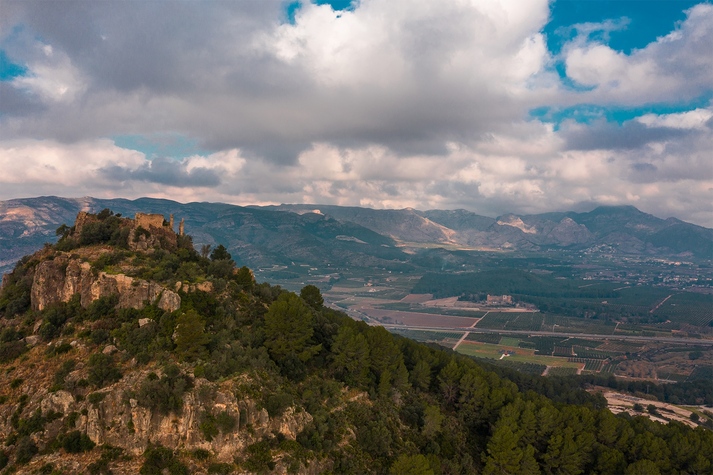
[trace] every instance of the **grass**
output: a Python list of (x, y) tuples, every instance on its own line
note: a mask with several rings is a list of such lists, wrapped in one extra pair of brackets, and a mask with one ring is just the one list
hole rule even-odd
[[(537, 355), (533, 354), (532, 350), (522, 349), (517, 349), (514, 354), (503, 359), (515, 362), (539, 364), (549, 366), (559, 367), (578, 368), (579, 364), (567, 360), (569, 359), (562, 357), (556, 357)], [(476, 343), (469, 341), (464, 341), (457, 349), (456, 351), (463, 354), (481, 358), (500, 359), (506, 347), (500, 345), (496, 345), (484, 343)]]
[(419, 342), (438, 342), (440, 343), (447, 340), (458, 340), (463, 336), (464, 332), (441, 331), (429, 330), (419, 330), (397, 329), (390, 329), (391, 332)]
[(500, 345), (505, 346), (514, 347), (518, 347), (519, 343), (520, 343), (520, 339), (516, 338), (508, 337), (503, 336), (505, 337), (502, 337), (499, 343)]

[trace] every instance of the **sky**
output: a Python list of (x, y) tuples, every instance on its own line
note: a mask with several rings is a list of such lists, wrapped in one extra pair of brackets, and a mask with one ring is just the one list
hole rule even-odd
[(599, 205), (631, 205), (660, 217), (674, 217), (713, 228), (713, 3), (683, 0), (345, 0), (324, 2), (270, 0), (218, 1), (78, 1), (0, 0), (0, 200), (46, 195), (112, 198), (162, 197), (183, 202), (206, 201), (242, 204), (317, 203), (382, 208), (465, 209), (489, 216), (571, 210), (588, 211)]

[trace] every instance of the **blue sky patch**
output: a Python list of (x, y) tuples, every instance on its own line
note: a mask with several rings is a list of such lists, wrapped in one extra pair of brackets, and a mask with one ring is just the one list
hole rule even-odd
[(668, 103), (659, 103), (630, 108), (597, 106), (592, 104), (582, 104), (565, 108), (558, 108), (546, 106), (536, 108), (529, 110), (529, 116), (540, 121), (554, 124), (557, 131), (561, 123), (567, 120), (573, 120), (579, 123), (588, 124), (600, 119), (606, 119), (607, 122), (621, 124), (646, 114), (653, 114), (660, 115), (684, 112), (708, 106), (713, 99), (713, 93), (708, 93), (689, 102), (672, 104)]
[(353, 0), (317, 0), (315, 3), (319, 5), (329, 4), (334, 11), (346, 10), (353, 11), (355, 6)]
[(163, 158), (182, 159), (194, 155), (207, 155), (211, 152), (201, 148), (196, 140), (187, 137), (178, 133), (157, 133), (149, 135), (120, 135), (112, 137), (116, 146), (123, 148), (138, 151), (145, 154), (148, 159)]
[(606, 43), (615, 50), (630, 54), (632, 50), (641, 48), (674, 30), (676, 24), (686, 18), (685, 10), (703, 2), (699, 0), (658, 0), (654, 1), (634, 0), (602, 0), (592, 1), (570, 0), (557, 0), (551, 4), (550, 20), (543, 30), (547, 37), (548, 50), (557, 55), (566, 42), (572, 39), (575, 33), (569, 26), (580, 23), (597, 23), (609, 20), (618, 21), (625, 17), (628, 22), (621, 28), (610, 32)]
[(9, 58), (4, 50), (0, 49), (0, 81), (9, 81), (17, 77), (24, 76), (28, 73), (28, 69), (25, 66), (15, 63)]
[[(353, 11), (358, 2), (351, 0), (318, 0), (312, 3), (319, 5), (323, 5), (327, 4), (331, 6), (334, 11)], [(304, 2), (308, 2), (309, 0), (298, 1), (287, 2), (284, 7), (287, 20), (290, 24), (295, 24), (295, 19), (297, 11), (299, 10)]]

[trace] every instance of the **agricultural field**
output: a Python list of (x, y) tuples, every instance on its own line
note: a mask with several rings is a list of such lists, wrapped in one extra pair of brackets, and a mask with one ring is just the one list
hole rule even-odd
[(391, 329), (392, 333), (394, 333), (416, 341), (437, 343), (447, 347), (451, 347), (463, 336), (464, 332), (435, 331), (431, 330), (419, 330), (397, 329)]
[(706, 294), (698, 294), (687, 292), (682, 292), (673, 295), (654, 311), (655, 315), (674, 322), (703, 327), (709, 327), (713, 321), (713, 296)]
[(481, 328), (504, 330), (514, 330), (537, 331), (542, 330), (543, 316), (541, 313), (525, 312), (521, 313), (503, 312), (488, 312), (477, 325)]
[(377, 308), (370, 306), (361, 306), (356, 309), (363, 314), (383, 324), (410, 326), (425, 326), (451, 328), (463, 328), (470, 327), (478, 322), (478, 318), (428, 314), (413, 312), (388, 310)]
[[(543, 356), (537, 355), (531, 350), (513, 347), (468, 341), (464, 341), (456, 350), (460, 353), (480, 358), (486, 358), (494, 360), (499, 360), (506, 359), (509, 361), (542, 365), (549, 367), (564, 367), (573, 368), (575, 372), (582, 366), (580, 363), (570, 362), (565, 358)], [(512, 352), (507, 356), (503, 356), (507, 352)]]
[[(706, 327), (713, 318), (712, 296), (657, 287), (618, 283), (549, 278), (540, 274), (505, 273), (494, 279), (472, 280), (466, 273), (431, 281), (440, 286), (438, 292), (415, 292), (420, 276), (393, 274), (382, 271), (374, 275), (363, 274), (343, 275), (324, 290), (325, 300), (343, 309), (354, 318), (372, 325), (383, 325), (390, 331), (415, 340), (439, 344), (471, 356), (534, 374), (558, 375), (571, 373), (612, 374), (621, 377), (662, 381), (689, 381), (707, 376), (713, 381), (713, 346), (709, 343), (697, 348), (695, 341), (710, 342), (713, 338), (713, 327)], [(521, 307), (491, 307), (475, 302), (448, 296), (450, 282), (469, 285), (473, 282), (490, 285), (505, 282), (542, 295), (536, 297), (547, 305), (539, 310)], [(558, 305), (553, 305), (555, 289), (565, 290), (565, 294)]]

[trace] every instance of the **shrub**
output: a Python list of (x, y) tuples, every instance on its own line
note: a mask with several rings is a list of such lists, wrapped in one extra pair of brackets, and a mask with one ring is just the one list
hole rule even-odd
[(204, 437), (208, 442), (212, 441), (214, 437), (218, 435), (219, 431), (217, 426), (215, 417), (207, 411), (204, 411), (201, 417), (201, 421), (199, 427)]
[(72, 350), (71, 344), (66, 342), (61, 343), (52, 346), (47, 349), (46, 354), (48, 356), (54, 356), (66, 353)]
[(119, 294), (113, 294), (113, 295), (101, 297), (91, 303), (88, 307), (86, 312), (87, 316), (90, 320), (96, 320), (104, 318), (116, 318), (116, 313), (115, 308), (119, 301)]
[(87, 397), (87, 401), (91, 404), (96, 406), (97, 405), (105, 398), (107, 394), (105, 393), (96, 392), (89, 394)]
[(5, 363), (11, 361), (15, 359), (24, 353), (28, 348), (24, 342), (20, 341), (14, 341), (10, 342), (0, 342), (0, 363)]
[(28, 272), (26, 265), (30, 258), (23, 258), (16, 266), (12, 273), (8, 277), (5, 285), (0, 295), (0, 314), (4, 314), (8, 318), (25, 312), (30, 309), (31, 299), (30, 294), (32, 283), (32, 277)]
[(208, 474), (212, 474), (225, 475), (232, 473), (234, 468), (232, 464), (224, 463), (211, 463), (208, 467)]
[(171, 475), (188, 475), (188, 468), (178, 460), (176, 458), (174, 452), (167, 448), (160, 446), (149, 446), (144, 453), (145, 460), (139, 472), (142, 475), (163, 475), (165, 469)]
[(216, 423), (220, 431), (224, 433), (229, 433), (235, 430), (237, 426), (237, 419), (225, 410), (219, 413), (216, 417)]
[(60, 437), (61, 441), (62, 447), (67, 453), (81, 453), (89, 451), (95, 447), (95, 443), (84, 433), (77, 430), (74, 430)]
[(211, 456), (211, 452), (207, 450), (203, 449), (196, 449), (191, 452), (191, 455), (194, 459), (199, 460), (208, 460)]
[(16, 463), (20, 464), (24, 464), (30, 461), (38, 452), (38, 448), (29, 436), (22, 436), (17, 442), (15, 451)]
[(255, 472), (262, 473), (273, 470), (275, 467), (275, 463), (273, 462), (270, 448), (269, 441), (263, 440), (263, 441), (250, 445), (247, 449), (248, 457), (242, 464), (243, 468)]
[(65, 421), (65, 427), (72, 429), (76, 426), (76, 423), (79, 418), (80, 414), (78, 412), (74, 411), (70, 413)]
[(36, 473), (40, 475), (52, 475), (54, 471), (54, 465), (50, 463), (47, 463), (38, 469)]
[(140, 386), (137, 396), (138, 404), (142, 406), (158, 412), (165, 415), (171, 412), (180, 413), (183, 406), (183, 394), (193, 386), (193, 382), (190, 377), (182, 373), (178, 367), (174, 365), (168, 365), (164, 370), (164, 375), (160, 379), (154, 374), (149, 375)]
[(287, 408), (293, 403), (293, 399), (289, 394), (283, 393), (276, 393), (268, 396), (265, 402), (265, 408), (270, 416), (271, 417), (278, 417), (282, 415)]
[(108, 330), (103, 328), (99, 328), (91, 332), (90, 337), (90, 341), (95, 344), (99, 345), (106, 342), (111, 338), (111, 334)]
[(119, 380), (122, 376), (121, 372), (117, 369), (111, 356), (100, 353), (95, 353), (90, 356), (88, 363), (89, 372), (88, 377), (88, 382), (98, 388), (104, 387), (106, 385)]
[(109, 468), (109, 461), (103, 457), (92, 463), (87, 466), (87, 470), (90, 475), (111, 475), (112, 471)]

